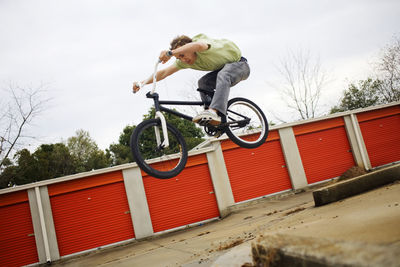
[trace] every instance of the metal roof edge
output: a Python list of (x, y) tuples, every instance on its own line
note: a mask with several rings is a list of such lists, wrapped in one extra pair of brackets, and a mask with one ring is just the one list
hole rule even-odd
[[(400, 101), (395, 101), (397, 102), (393, 102), (386, 104), (378, 105), (369, 107), (356, 109), (348, 111), (340, 112), (332, 114), (325, 115), (320, 117), (303, 120), (293, 121), (295, 122), (284, 123), (277, 125), (271, 126), (269, 127), (269, 131), (273, 130), (277, 130), (281, 129), (309, 123), (340, 117), (348, 116), (348, 115), (360, 113), (374, 110), (381, 109), (398, 105), (400, 105)], [(225, 135), (224, 134), (221, 138), (215, 139), (210, 139), (210, 142), (222, 141), (223, 140), (229, 139), (229, 137)], [(254, 133), (255, 132), (250, 132), (252, 133), (245, 133), (241, 135), (246, 135)]]
[[(104, 168), (75, 174), (71, 175), (54, 178), (36, 182), (12, 187), (8, 188), (0, 189), (0, 195), (3, 194), (15, 192), (23, 190), (27, 190), (33, 188), (43, 186), (79, 179), (85, 178), (105, 173), (139, 167), (135, 162), (131, 163), (128, 163), (111, 167)], [(216, 148), (212, 147), (203, 147), (205, 148), (200, 148), (196, 150), (192, 150), (188, 152), (188, 156), (192, 156), (212, 151)], [(154, 163), (160, 161), (155, 158)]]

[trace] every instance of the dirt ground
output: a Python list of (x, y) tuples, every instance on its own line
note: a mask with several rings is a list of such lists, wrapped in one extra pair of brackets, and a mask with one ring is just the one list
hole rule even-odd
[[(246, 262), (251, 263), (251, 245), (270, 235), (282, 234), (297, 237), (322, 238), (342, 242), (352, 242), (385, 246), (389, 248), (400, 248), (400, 183), (395, 183), (341, 201), (320, 207), (315, 207), (311, 190), (296, 194), (291, 193), (281, 196), (244, 203), (233, 207), (232, 213), (228, 217), (199, 226), (161, 235), (144, 240), (136, 241), (117, 247), (104, 249), (54, 263), (53, 266), (181, 266), (189, 267), (194, 266), (241, 266)], [(235, 253), (227, 253), (233, 249), (237, 249)]]

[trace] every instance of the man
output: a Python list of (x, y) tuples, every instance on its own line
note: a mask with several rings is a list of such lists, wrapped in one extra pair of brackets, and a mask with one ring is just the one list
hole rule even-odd
[[(230, 88), (239, 82), (248, 78), (250, 73), (250, 69), (246, 59), (242, 57), (240, 49), (231, 41), (224, 39), (212, 39), (203, 34), (200, 34), (190, 38), (184, 35), (176, 37), (171, 43), (170, 50), (161, 51), (159, 58), (163, 64), (170, 60), (173, 55), (176, 59), (174, 64), (164, 69), (158, 71), (156, 75), (158, 81), (163, 79), (182, 69), (189, 68), (202, 71), (212, 71), (205, 75), (197, 82), (200, 89), (208, 91), (215, 91), (214, 96), (208, 110), (205, 110), (193, 118), (193, 122), (198, 123), (209, 123), (213, 125), (217, 125), (221, 123), (221, 119), (218, 113), (226, 114), (227, 105)], [(151, 77), (141, 83), (145, 84), (149, 84), (153, 82), (153, 77)], [(135, 93), (140, 89), (135, 82), (133, 88)], [(203, 100), (207, 96), (201, 92), (201, 96)]]

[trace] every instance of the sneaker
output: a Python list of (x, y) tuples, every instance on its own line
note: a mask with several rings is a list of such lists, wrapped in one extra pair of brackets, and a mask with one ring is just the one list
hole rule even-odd
[(217, 115), (218, 114), (214, 111), (209, 109), (201, 112), (201, 113), (194, 117), (192, 121), (201, 125), (211, 124), (212, 125), (219, 125), (221, 122), (221, 117)]

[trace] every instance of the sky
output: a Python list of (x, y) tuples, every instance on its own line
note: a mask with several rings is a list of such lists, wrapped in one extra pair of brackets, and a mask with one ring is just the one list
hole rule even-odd
[[(111, 143), (117, 143), (120, 134), (125, 126), (139, 123), (152, 105), (152, 101), (144, 96), (151, 87), (145, 88), (133, 95), (131, 89), (133, 81), (141, 81), (152, 74), (159, 52), (168, 48), (170, 41), (178, 35), (184, 34), (190, 36), (203, 33), (213, 38), (225, 38), (234, 41), (248, 60), (251, 70), (249, 79), (240, 83), (231, 89), (231, 96), (242, 96), (253, 100), (263, 109), (270, 120), (274, 121), (274, 114), (289, 121), (293, 118), (279, 92), (281, 77), (277, 68), (282, 60), (291, 51), (309, 51), (312, 57), (318, 58), (329, 79), (321, 98), (321, 113), (336, 104), (349, 83), (369, 77), (373, 71), (371, 65), (379, 56), (383, 48), (392, 41), (394, 36), (400, 33), (400, 0), (247, 0), (205, 0), (201, 1), (181, 0), (114, 1), (96, 0), (0, 0), (0, 104), (7, 100), (7, 88), (12, 84), (25, 88), (43, 88), (43, 99), (51, 99), (46, 105), (46, 109), (25, 129), (28, 135), (38, 137), (27, 142), (32, 150), (38, 144), (64, 141), (79, 129), (87, 130), (101, 149), (107, 149)], [(194, 98), (196, 82), (205, 73), (192, 70), (182, 70), (156, 85), (162, 99), (186, 100)]]

